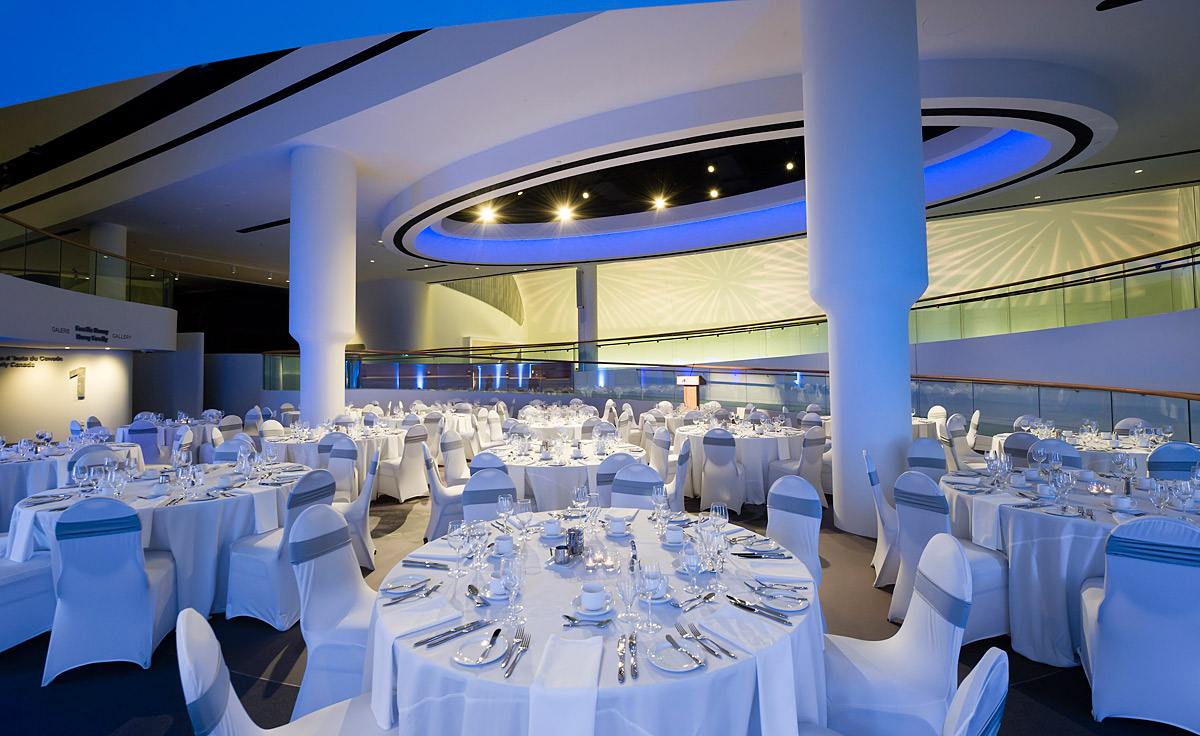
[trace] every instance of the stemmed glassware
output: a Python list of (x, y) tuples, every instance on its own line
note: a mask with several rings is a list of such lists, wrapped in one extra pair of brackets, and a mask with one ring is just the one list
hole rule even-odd
[(462, 564), (466, 556), (464, 552), (467, 548), (466, 524), (462, 519), (449, 522), (446, 538), (447, 542), (456, 555), (456, 564), (449, 574), (451, 578), (457, 579), (467, 575), (467, 571), (462, 568)]
[(703, 590), (698, 582), (698, 576), (702, 569), (703, 562), (700, 550), (696, 543), (691, 540), (684, 544), (680, 558), (684, 570), (691, 577), (691, 584), (683, 590), (692, 596), (700, 594)]
[(533, 516), (532, 503), (532, 499), (520, 499), (516, 501), (514, 515), (516, 520), (520, 527), (520, 532), (519, 534), (522, 545), (529, 537), (529, 527), (532, 521)]
[(479, 570), (486, 569), (488, 564), (484, 553), (486, 548), (489, 533), (486, 525), (479, 521), (468, 526), (467, 534), (472, 560), (469, 567)]
[(517, 626), (525, 623), (525, 619), (519, 616), (524, 607), (516, 602), (526, 579), (526, 571), (523, 556), (518, 554), (510, 554), (503, 557), (501, 561), (500, 573), (503, 584), (509, 599), (508, 614), (502, 623), (509, 626)]
[(1180, 511), (1186, 515), (1188, 509), (1187, 504), (1193, 498), (1194, 490), (1192, 483), (1188, 480), (1180, 480), (1172, 483), (1171, 494), (1179, 503)]
[(599, 516), (601, 509), (601, 501), (599, 493), (594, 491), (589, 491), (587, 495), (586, 509), (587, 513), (586, 522), (588, 529), (593, 533), (598, 533)]
[(637, 614), (630, 610), (638, 595), (638, 580), (637, 571), (627, 562), (623, 562), (618, 568), (616, 585), (618, 594), (624, 606), (625, 610), (617, 616), (618, 620), (625, 623), (637, 620)]
[(656, 483), (652, 488), (651, 498), (654, 509), (654, 526), (660, 537), (662, 534), (667, 522), (666, 513), (668, 502), (664, 484), (660, 483)]
[(1174, 429), (1173, 425), (1168, 424), (1162, 426), (1161, 433), (1166, 442), (1170, 442), (1172, 437), (1174, 433)]
[(647, 633), (652, 633), (661, 629), (662, 625), (656, 622), (651, 618), (652, 604), (653, 597), (658, 594), (662, 583), (662, 573), (658, 563), (646, 561), (640, 563), (637, 577), (639, 593), (646, 603), (646, 618), (637, 624), (637, 629)]
[(1044, 471), (1043, 466), (1047, 458), (1047, 453), (1044, 447), (1038, 447), (1029, 452), (1029, 459), (1036, 463), (1038, 467), (1039, 478), (1043, 477)]
[(507, 528), (509, 517), (514, 513), (514, 499), (512, 494), (502, 494), (497, 499), (497, 513), (503, 523)]
[(1163, 510), (1171, 495), (1164, 480), (1156, 480), (1151, 483), (1149, 494), (1150, 499), (1160, 514), (1162, 514)]
[(718, 503), (714, 503), (710, 506), (709, 513), (709, 518), (717, 531), (723, 534), (724, 529), (728, 523), (728, 510), (725, 504)]
[(71, 477), (75, 485), (82, 487), (88, 477), (89, 468), (81, 464), (77, 464), (71, 468)]
[(1057, 472), (1063, 468), (1063, 462), (1060, 453), (1056, 452), (1051, 452), (1049, 456), (1049, 462), (1052, 472)]
[(587, 506), (588, 488), (585, 486), (578, 486), (573, 489), (571, 505), (572, 509), (577, 512), (582, 512)]

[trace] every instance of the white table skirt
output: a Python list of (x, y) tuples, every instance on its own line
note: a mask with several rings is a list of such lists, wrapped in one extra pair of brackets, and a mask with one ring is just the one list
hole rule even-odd
[[(597, 469), (604, 458), (594, 456), (588, 442), (584, 442), (584, 458), (571, 460), (565, 465), (551, 465), (539, 459), (539, 454), (515, 456), (505, 450), (500, 451), (499, 455), (516, 487), (518, 499), (532, 496), (538, 512), (570, 508), (574, 488), (580, 485), (586, 485), (590, 491), (597, 489)], [(621, 446), (614, 451), (630, 454), (640, 463), (647, 463), (647, 455), (644, 450), (631, 446)], [(606, 507), (611, 505), (611, 488), (601, 490), (601, 504)]]
[(18, 502), (38, 492), (54, 488), (66, 480), (60, 477), (60, 469), (56, 457), (36, 460), (12, 460), (0, 462), (0, 530), (8, 530), (14, 508)]
[[(199, 462), (199, 447), (204, 444), (212, 444), (212, 430), (219, 425), (212, 423), (200, 423), (189, 426), (193, 433), (192, 452), (193, 462)], [(160, 447), (168, 447), (172, 446), (176, 432), (180, 425), (165, 425), (157, 427), (157, 442)], [(124, 444), (130, 442), (128, 430), (130, 425), (122, 425), (116, 428), (114, 440)]]
[[(365, 436), (354, 440), (358, 453), (356, 464), (358, 476), (358, 491), (366, 480), (367, 467), (375, 451), (380, 451), (380, 460), (401, 456), (403, 449), (403, 439), (408, 430), (396, 430), (386, 434)], [(318, 450), (318, 441), (301, 442), (290, 440), (283, 440), (264, 443), (264, 450), (267, 445), (274, 447), (279, 461), (300, 464), (312, 468), (326, 468), (328, 458), (324, 458), (325, 462), (320, 462)]]
[[(1109, 450), (1091, 449), (1081, 449), (1076, 445), (1081, 457), (1083, 469), (1089, 469), (1099, 472), (1111, 472), (1111, 453), (1119, 451), (1134, 459), (1136, 466), (1136, 474), (1140, 476), (1147, 475), (1148, 471), (1147, 461), (1151, 450), (1146, 448), (1137, 448), (1123, 441), (1121, 447)], [(1003, 433), (994, 436), (992, 442), (992, 450), (1003, 454), (1003, 442), (1013, 433)], [(1030, 466), (1035, 467), (1031, 460)]]
[[(799, 459), (802, 447), (803, 435), (797, 430), (785, 430), (784, 434), (771, 433), (761, 436), (757, 435), (735, 436), (736, 458), (744, 467), (746, 492), (744, 504), (766, 504), (767, 485), (770, 462), (781, 459), (794, 460)], [(677, 453), (684, 439), (691, 440), (691, 495), (703, 498), (703, 471), (705, 456), (702, 433), (708, 428), (683, 427), (676, 434), (672, 451)]]
[(560, 437), (559, 430), (565, 431), (567, 440), (580, 440), (582, 435), (582, 423), (578, 422), (567, 424), (554, 424), (535, 421), (531, 422), (524, 422), (538, 440), (558, 440)]
[[(585, 581), (602, 582), (615, 595), (615, 576), (611, 573), (585, 573), (581, 564), (564, 571), (544, 569), (547, 547), (532, 541), (527, 556), (527, 581), (520, 598), (532, 645), (507, 681), (498, 663), (478, 668), (461, 667), (449, 660), (461, 642), (495, 627), (434, 648), (413, 648), (412, 642), (479, 616), (472, 604), (461, 619), (400, 637), (388, 634), (389, 614), (407, 604), (384, 608), (377, 602), (369, 633), (365, 683), (380, 727), (391, 728), (402, 722), (404, 732), (413, 736), (469, 736), (497, 732), (517, 736), (529, 733), (529, 691), (549, 637), (556, 634), (572, 637), (599, 636), (604, 642), (600, 668), (595, 733), (607, 736), (725, 736), (761, 734), (757, 708), (758, 681), (756, 656), (736, 647), (737, 660), (707, 656), (708, 667), (684, 674), (664, 673), (651, 664), (646, 652), (664, 642), (664, 634), (674, 634), (674, 621), (697, 621), (729, 603), (709, 604), (684, 616), (666, 603), (653, 606), (653, 617), (666, 628), (654, 634), (638, 633), (639, 679), (617, 683), (616, 640), (630, 626), (617, 622), (604, 629), (562, 629), (561, 614), (571, 612), (570, 602)], [(751, 613), (743, 614), (790, 639), (798, 722), (824, 725), (826, 706), (822, 618), (816, 597), (808, 612), (791, 616), (794, 625), (787, 628), (766, 622)], [(632, 524), (641, 558), (660, 562), (677, 596), (688, 582), (669, 572), (673, 555), (658, 543), (644, 513)], [(488, 568), (454, 582), (442, 572), (396, 567), (387, 578), (418, 572), (440, 581), (457, 608), (465, 602), (462, 592), (469, 582), (485, 587)], [(740, 560), (728, 566), (722, 580), (732, 588), (750, 573)], [(507, 613), (503, 603), (494, 603), (483, 615), (499, 619)], [(606, 542), (626, 555), (628, 542)], [(808, 575), (802, 564), (794, 560), (796, 576)], [(389, 659), (376, 666), (379, 656)]]
[[(137, 511), (142, 524), (142, 543), (146, 549), (171, 551), (176, 563), (177, 593), (180, 608), (191, 607), (205, 615), (224, 610), (228, 585), (229, 550), (232, 543), (241, 537), (277, 529), (285, 513), (285, 499), (290, 486), (246, 486), (235, 490), (237, 497), (185, 502), (165, 507), (166, 498), (141, 499), (138, 495), (148, 495), (157, 490), (152, 480), (132, 482), (125, 487), (122, 499)], [(19, 506), (15, 509), (8, 557), (16, 562), (26, 559), (37, 549), (50, 549), (54, 543), (53, 529), (62, 514), (56, 512), (81, 499), (76, 497), (69, 501), (30, 508)], [(216, 488), (216, 478), (231, 471), (223, 468), (206, 474), (206, 487)]]
[[(1077, 665), (1076, 652), (1081, 643), (1080, 589), (1083, 581), (1091, 577), (1103, 576), (1105, 571), (1104, 541), (1117, 522), (1100, 502), (1085, 491), (1071, 492), (1069, 503), (1074, 506), (1085, 505), (1093, 510), (1096, 521), (1079, 517), (1067, 518), (1046, 513), (1047, 509), (1035, 510), (1017, 509), (1005, 504), (994, 508), (1000, 500), (996, 495), (971, 494), (954, 488), (948, 476), (941, 484), (949, 502), (955, 535), (999, 550), (1008, 556), (1010, 627), (1013, 649), (1027, 658), (1055, 666), (1068, 667)], [(976, 529), (971, 522), (977, 512), (983, 513), (982, 504), (992, 504), (992, 514), (998, 512), (997, 529)], [(1146, 493), (1135, 491), (1134, 496), (1141, 511), (1153, 511)]]

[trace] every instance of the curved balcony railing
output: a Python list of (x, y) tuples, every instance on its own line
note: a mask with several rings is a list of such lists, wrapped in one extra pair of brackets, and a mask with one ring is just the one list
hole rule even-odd
[(59, 235), (26, 224), (0, 213), (0, 273), (72, 291), (156, 306), (169, 307), (173, 306), (173, 286), (176, 274), (157, 266), (102, 251), (67, 239)]

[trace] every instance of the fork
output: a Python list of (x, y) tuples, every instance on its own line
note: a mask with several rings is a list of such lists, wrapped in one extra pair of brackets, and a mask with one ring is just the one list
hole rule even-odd
[(715, 657), (720, 658), (720, 654), (708, 646), (700, 637), (694, 636), (681, 624), (683, 623), (676, 621), (675, 626), (682, 639), (688, 639), (696, 641), (704, 650)]
[(513, 639), (508, 648), (502, 661), (501, 667), (505, 668), (508, 664), (521, 639), (524, 635), (524, 625), (519, 625), (514, 634)]
[(419, 599), (423, 599), (428, 597), (441, 587), (441, 582), (439, 582), (421, 592), (414, 593), (388, 601), (381, 605), (388, 606), (403, 602)]
[(724, 647), (715, 639), (703, 635), (694, 622), (687, 625), (698, 642), (705, 639), (710, 642), (729, 658), (733, 659), (737, 659), (736, 655), (735, 655)]
[(523, 653), (528, 650), (532, 639), (522, 630), (518, 638), (519, 643), (511, 661), (503, 676), (507, 679), (513, 672)]

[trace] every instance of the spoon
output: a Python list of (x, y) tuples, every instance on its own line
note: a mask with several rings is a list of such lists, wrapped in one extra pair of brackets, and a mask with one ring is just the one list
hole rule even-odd
[(598, 628), (603, 628), (610, 624), (612, 620), (611, 618), (598, 621), (583, 620), (564, 614), (563, 618), (569, 622), (563, 625), (564, 627), (587, 626), (592, 626)]

